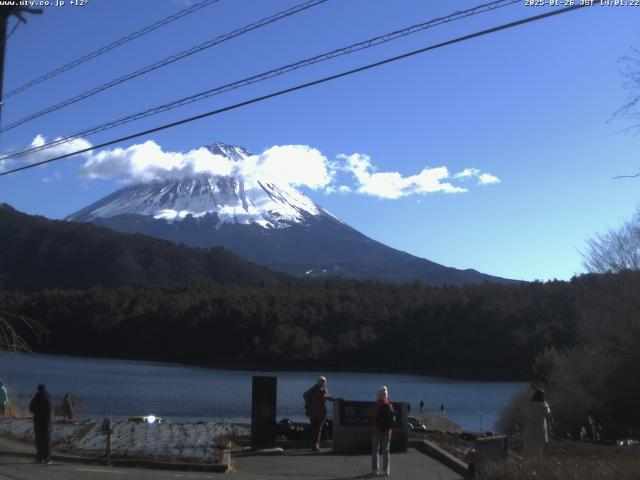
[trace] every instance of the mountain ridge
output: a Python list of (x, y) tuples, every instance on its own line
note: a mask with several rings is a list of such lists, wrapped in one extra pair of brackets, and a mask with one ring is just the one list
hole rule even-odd
[[(481, 273), (473, 269), (455, 269), (400, 251), (368, 237), (347, 224), (295, 188), (259, 178), (249, 178), (236, 171), (226, 176), (202, 172), (185, 175), (172, 175), (149, 182), (129, 185), (68, 216), (65, 220), (89, 222), (126, 233), (141, 233), (177, 243), (198, 247), (222, 246), (242, 257), (271, 269), (298, 276), (340, 276), (348, 278), (398, 282), (424, 281), (429, 284), (477, 284), (485, 281), (511, 283), (516, 281)], [(245, 148), (215, 143), (205, 148), (215, 155), (221, 155), (238, 166), (251, 155)]]
[(278, 285), (289, 280), (286, 275), (270, 271), (219, 247), (204, 249), (183, 246), (159, 239), (141, 235), (129, 235), (88, 223), (75, 223), (49, 219), (20, 212), (7, 204), (0, 204), (0, 265), (0, 289), (32, 291), (44, 288), (87, 288), (97, 286), (118, 286), (134, 284), (184, 284), (196, 281), (205, 280), (221, 283), (234, 283), (246, 285)]

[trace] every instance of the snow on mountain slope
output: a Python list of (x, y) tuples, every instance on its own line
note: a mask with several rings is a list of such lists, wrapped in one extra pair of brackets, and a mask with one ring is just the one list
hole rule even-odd
[[(190, 215), (195, 218), (216, 213), (221, 225), (225, 223), (254, 224), (267, 228), (285, 228), (293, 224), (304, 223), (309, 216), (327, 215), (335, 218), (298, 190), (286, 185), (278, 185), (272, 182), (243, 178), (241, 174), (225, 176), (200, 173), (190, 177), (169, 178), (160, 181), (130, 185), (67, 217), (70, 221), (93, 221), (100, 218), (109, 218), (125, 214), (142, 215), (173, 222), (182, 220)], [(217, 143), (207, 147), (212, 153), (224, 156), (234, 161), (238, 161), (250, 155), (244, 148)]]
[[(126, 233), (144, 234), (185, 245), (203, 248), (221, 246), (260, 265), (293, 275), (313, 277), (335, 276), (398, 282), (421, 280), (431, 284), (470, 284), (488, 281), (509, 281), (472, 270), (457, 270), (395, 249), (374, 240), (339, 220), (297, 189), (265, 179), (240, 175), (241, 168), (231, 168), (229, 175), (215, 175), (211, 173), (181, 173), (158, 181), (129, 185), (66, 218), (71, 221), (92, 223)], [(245, 161), (254, 160), (244, 148), (217, 143), (206, 148), (216, 155), (223, 156), (239, 166)]]

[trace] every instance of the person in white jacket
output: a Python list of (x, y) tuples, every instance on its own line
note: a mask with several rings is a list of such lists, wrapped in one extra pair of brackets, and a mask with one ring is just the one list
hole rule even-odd
[(525, 413), (526, 417), (522, 440), (524, 445), (523, 452), (524, 457), (534, 457), (543, 455), (544, 446), (548, 443), (547, 417), (550, 415), (550, 409), (548, 404), (545, 400), (544, 391), (540, 389), (536, 389), (532, 395), (531, 401), (527, 404)]

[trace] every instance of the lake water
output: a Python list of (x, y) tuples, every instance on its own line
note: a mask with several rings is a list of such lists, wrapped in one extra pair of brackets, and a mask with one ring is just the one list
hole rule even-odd
[[(253, 375), (273, 375), (278, 377), (277, 417), (305, 420), (302, 393), (316, 381), (318, 372), (260, 372), (216, 369), (154, 362), (49, 355), (0, 353), (0, 379), (24, 401), (31, 397), (38, 383), (45, 383), (57, 406), (65, 392), (72, 392), (85, 403), (85, 416), (96, 419), (110, 413), (115, 418), (152, 414), (174, 421), (216, 420), (245, 422), (250, 420), (251, 404), (251, 379)], [(493, 429), (498, 415), (514, 393), (527, 386), (521, 382), (470, 381), (411, 374), (322, 372), (327, 377), (329, 390), (333, 395), (352, 400), (373, 400), (380, 385), (387, 385), (392, 400), (410, 402), (412, 413), (417, 413), (420, 400), (424, 400), (426, 413), (437, 413), (442, 402), (445, 406), (447, 416), (467, 430)]]

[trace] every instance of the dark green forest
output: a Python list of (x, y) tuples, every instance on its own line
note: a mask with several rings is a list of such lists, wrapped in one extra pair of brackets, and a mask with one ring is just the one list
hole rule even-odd
[(202, 282), (179, 286), (144, 285), (74, 290), (49, 289), (31, 293), (0, 291), (0, 309), (39, 321), (50, 331), (49, 337), (37, 350), (47, 352), (146, 358), (212, 365), (275, 366), (298, 368), (386, 369), (475, 376), (479, 375), (530, 378), (533, 359), (549, 345), (563, 350), (576, 345), (584, 314), (582, 306), (594, 295), (592, 278), (585, 277), (569, 282), (534, 283), (517, 285), (490, 284), (462, 287), (432, 287), (419, 283), (400, 285), (344, 280), (317, 280), (270, 287)]
[(89, 224), (50, 220), (43, 217), (26, 215), (5, 204), (0, 204), (0, 289), (11, 289), (31, 291), (47, 288), (86, 288), (94, 286), (115, 286), (136, 283), (168, 284), (189, 282), (204, 279), (225, 283), (258, 284), (277, 285), (287, 277), (256, 265), (222, 248), (201, 249), (187, 247), (141, 235), (127, 235)]
[[(84, 290), (47, 289), (36, 292), (0, 291), (0, 310), (40, 321), (49, 333), (35, 349), (41, 352), (163, 360), (223, 367), (409, 371), (479, 378), (514, 378), (535, 381), (546, 388), (560, 427), (575, 433), (589, 415), (617, 432), (640, 428), (640, 347), (640, 272), (623, 272), (614, 274), (586, 275), (569, 281), (510, 285), (490, 284), (460, 287), (432, 287), (419, 283), (400, 285), (341, 280), (310, 281), (276, 286), (248, 286), (203, 282), (179, 286), (135, 285), (111, 288), (97, 287)], [(20, 331), (29, 340), (29, 330)]]
[(28, 323), (14, 322), (19, 334), (38, 352), (161, 360), (223, 367), (403, 371), (480, 378), (510, 378), (533, 381), (546, 388), (560, 429), (576, 432), (589, 414), (612, 431), (640, 430), (640, 424), (640, 273), (632, 270), (585, 275), (566, 281), (433, 287), (421, 283), (397, 284), (339, 279), (300, 279), (270, 272), (221, 249), (204, 250), (188, 248), (138, 235), (126, 235), (89, 225), (79, 225), (27, 216), (5, 206), (0, 208), (0, 319), (22, 318), (41, 323), (48, 335), (35, 339)]

